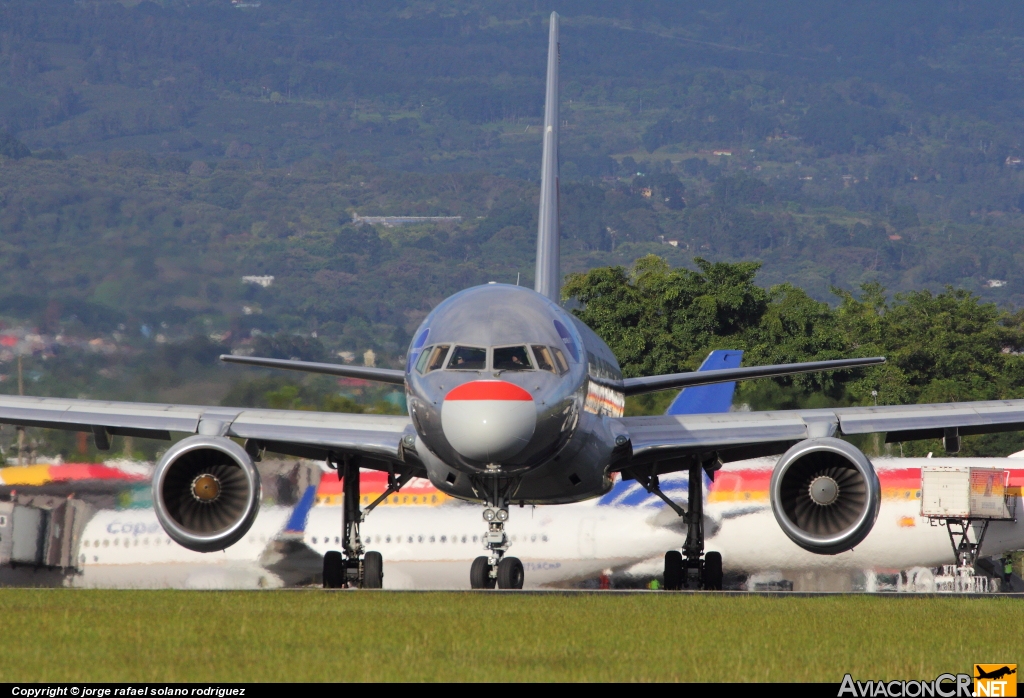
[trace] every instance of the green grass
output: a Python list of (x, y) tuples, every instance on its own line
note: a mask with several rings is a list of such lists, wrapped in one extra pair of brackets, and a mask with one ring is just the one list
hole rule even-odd
[(941, 672), (968, 672), (974, 662), (1021, 662), (1024, 645), (1024, 605), (1016, 598), (903, 598), (868, 596), (777, 597), (673, 594), (505, 594), (499, 593), (229, 592), (42, 590), (0, 590), (3, 645), (0, 681), (190, 681), (533, 680), (840, 681), (845, 671), (860, 679), (933, 678)]

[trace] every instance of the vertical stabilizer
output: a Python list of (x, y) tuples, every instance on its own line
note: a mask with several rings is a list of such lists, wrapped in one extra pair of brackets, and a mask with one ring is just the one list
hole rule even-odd
[(560, 236), (558, 214), (558, 143), (559, 121), (559, 45), (558, 14), (553, 12), (550, 17), (549, 46), (547, 69), (540, 200), (539, 212), (535, 290), (557, 303), (560, 301)]
[[(729, 412), (731, 408), (736, 382), (687, 387), (680, 392), (667, 409), (666, 414), (673, 415), (704, 414)], [(716, 350), (711, 352), (697, 371), (739, 368), (744, 351), (740, 350)]]

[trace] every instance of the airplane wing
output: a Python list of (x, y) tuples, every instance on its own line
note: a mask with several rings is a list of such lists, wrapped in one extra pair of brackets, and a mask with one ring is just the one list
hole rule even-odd
[(688, 456), (716, 454), (724, 462), (782, 453), (795, 443), (807, 438), (885, 432), (887, 443), (933, 438), (945, 438), (950, 450), (957, 450), (959, 436), (1009, 431), (1024, 430), (1024, 400), (997, 401), (776, 411), (694, 415), (667, 415), (619, 418), (614, 420), (628, 434), (633, 458), (621, 461), (621, 470), (640, 465), (658, 463), (657, 472), (670, 472), (679, 468), (672, 461), (681, 461)]
[(348, 454), (365, 456), (370, 459), (363, 467), (386, 469), (388, 463), (406, 463), (402, 437), (416, 434), (408, 416), (402, 416), (179, 405), (13, 396), (0, 396), (0, 423), (94, 433), (98, 449), (109, 449), (109, 435), (118, 435), (170, 440), (172, 432), (225, 436), (251, 440), (260, 448), (277, 453), (320, 460)]

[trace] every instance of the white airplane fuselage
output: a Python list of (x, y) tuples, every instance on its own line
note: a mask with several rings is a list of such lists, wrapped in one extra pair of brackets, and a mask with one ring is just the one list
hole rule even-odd
[[(708, 486), (705, 505), (707, 549), (722, 552), (725, 569), (753, 573), (782, 570), (844, 572), (934, 567), (955, 561), (947, 530), (920, 516), (919, 469), (926, 459), (879, 459), (875, 462), (884, 493), (877, 522), (867, 538), (853, 550), (831, 556), (814, 555), (793, 543), (776, 524), (764, 487), (775, 459), (759, 459), (728, 464)], [(597, 576), (606, 570), (623, 570), (648, 560), (658, 560), (666, 550), (681, 546), (687, 531), (678, 518), (655, 498), (626, 481), (600, 500), (567, 505), (517, 508), (507, 526), (511, 553), (523, 560), (529, 588), (563, 584)], [(162, 532), (151, 509), (100, 512), (87, 525), (80, 552), (84, 572), (72, 580), (73, 586), (186, 587), (196, 588), (277, 587), (283, 583), (258, 562), (266, 547), (283, 529), (291, 511), (283, 507), (265, 507), (245, 539), (221, 553), (195, 553), (175, 544)], [(486, 530), (478, 507), (453, 501), (434, 506), (380, 506), (368, 516), (360, 529), (365, 548), (381, 552), (385, 561), (384, 588), (468, 588), (468, 564), (485, 550), (482, 537)], [(341, 511), (339, 506), (319, 505), (311, 509), (302, 539), (318, 556), (338, 547), (341, 534)], [(988, 528), (982, 554), (993, 555), (1024, 547), (1024, 522), (995, 521)], [(685, 475), (665, 476), (662, 486), (675, 500), (685, 503)], [(982, 464), (1024, 471), (1021, 459), (980, 459)]]

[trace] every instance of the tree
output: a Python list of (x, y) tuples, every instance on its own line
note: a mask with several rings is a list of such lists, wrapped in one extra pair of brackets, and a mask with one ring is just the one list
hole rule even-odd
[(573, 312), (607, 341), (620, 360), (624, 375), (635, 376), (674, 372), (696, 368), (711, 348), (741, 348), (729, 343), (758, 323), (768, 301), (768, 293), (751, 283), (760, 265), (752, 262), (714, 263), (698, 258), (694, 260), (700, 271), (671, 269), (666, 261), (654, 255), (638, 259), (630, 273), (621, 267), (607, 267), (569, 276), (563, 288), (564, 297), (580, 302), (582, 307)]

